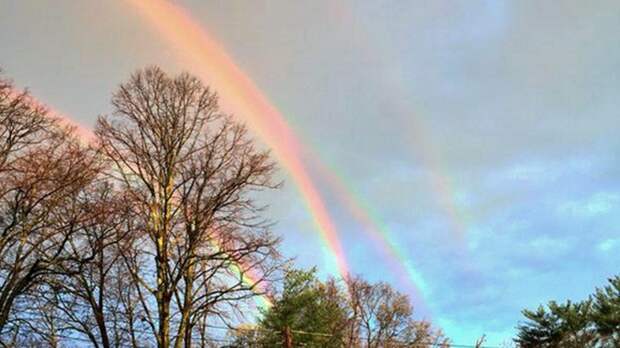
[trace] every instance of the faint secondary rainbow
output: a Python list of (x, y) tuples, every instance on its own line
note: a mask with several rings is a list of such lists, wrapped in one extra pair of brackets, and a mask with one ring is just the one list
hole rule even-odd
[(237, 66), (220, 45), (182, 8), (170, 2), (162, 0), (127, 0), (140, 12), (157, 31), (161, 35), (174, 47), (174, 52), (180, 60), (202, 79), (216, 88), (225, 109), (233, 111), (237, 117), (242, 117), (245, 122), (272, 151), (277, 159), (288, 171), (303, 197), (317, 227), (325, 247), (334, 257), (338, 273), (343, 277), (347, 277), (349, 272), (347, 262), (334, 225), (318, 190), (315, 186), (300, 157), (302, 152), (301, 145), (297, 140), (283, 117), (254, 84)]
[[(441, 157), (433, 143), (428, 137), (428, 127), (425, 127), (422, 121), (413, 117), (408, 126), (412, 135), (409, 139), (420, 160), (428, 170), (428, 179), (430, 183), (438, 205), (446, 215), (455, 239), (460, 243), (464, 242), (466, 237), (468, 216), (457, 206), (457, 191), (440, 160)], [(404, 106), (400, 109), (405, 110)]]
[(387, 111), (410, 116), (402, 126), (409, 131), (406, 139), (410, 142), (414, 152), (427, 170), (429, 182), (438, 205), (447, 218), (450, 230), (455, 240), (460, 244), (464, 244), (468, 222), (470, 218), (468, 214), (460, 208), (457, 202), (457, 191), (454, 186), (454, 182), (441, 162), (442, 156), (439, 152), (435, 142), (429, 136), (431, 129), (425, 123), (421, 115), (427, 114), (422, 103), (416, 103), (409, 87), (402, 77), (411, 75), (402, 70), (402, 64), (394, 64), (390, 57), (397, 57), (392, 47), (398, 47), (396, 43), (391, 46), (387, 44), (392, 39), (389, 35), (377, 37), (375, 36), (382, 31), (372, 31), (366, 26), (361, 26), (360, 23), (366, 23), (356, 19), (354, 11), (355, 7), (352, 1), (331, 2), (331, 9), (337, 16), (342, 25), (361, 32), (353, 37), (358, 39), (356, 43), (363, 53), (380, 60), (382, 64), (389, 65), (391, 74), (380, 82), (387, 84), (384, 88), (391, 91), (391, 98), (387, 104), (393, 109)]
[[(416, 303), (425, 306), (425, 310), (430, 314), (430, 309), (426, 303), (426, 299), (430, 294), (430, 287), (420, 272), (417, 271), (413, 265), (410, 258), (394, 239), (386, 224), (362, 197), (358, 194), (354, 188), (347, 184), (348, 180), (344, 178), (343, 174), (334, 168), (315, 161), (316, 167), (319, 171), (321, 175), (329, 184), (336, 194), (352, 215), (383, 251), (387, 257), (397, 264), (403, 271), (400, 275), (404, 277), (409, 288), (415, 297)], [(315, 160), (317, 159), (315, 155), (311, 153), (311, 157)]]

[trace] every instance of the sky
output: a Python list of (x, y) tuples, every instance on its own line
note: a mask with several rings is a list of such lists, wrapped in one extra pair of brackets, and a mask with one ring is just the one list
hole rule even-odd
[(0, 0), (0, 67), (19, 87), (28, 87), (36, 98), (85, 127), (92, 127), (98, 115), (109, 113), (111, 93), (137, 69), (154, 64), (173, 74), (186, 71), (204, 79), (222, 93), (226, 106), (251, 128), (257, 140), (276, 153), (284, 188), (259, 196), (270, 207), (266, 214), (277, 222), (273, 230), (284, 238), (282, 251), (303, 267), (318, 266), (322, 276), (337, 275), (344, 269), (374, 281), (387, 281), (411, 296), (419, 317), (430, 319), (457, 343), (472, 343), (484, 333), (495, 346), (512, 338), (523, 310), (551, 300), (582, 299), (618, 272), (620, 244), (620, 115), (620, 3), (616, 1), (283, 1), (173, 1), (174, 11), (162, 11), (157, 18), (148, 15), (142, 0), (78, 1), (18, 1)]

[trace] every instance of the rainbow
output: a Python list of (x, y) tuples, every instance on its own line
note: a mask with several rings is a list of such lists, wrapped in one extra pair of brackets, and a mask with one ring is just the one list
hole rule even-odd
[[(244, 270), (241, 264), (239, 263), (233, 265), (229, 268), (231, 272), (243, 282), (247, 286), (253, 289), (258, 286), (259, 288), (258, 292), (265, 292), (264, 291), (264, 287), (259, 286), (265, 282), (261, 283), (258, 276), (257, 276), (250, 270)], [(256, 304), (260, 307), (267, 309), (273, 306), (273, 300), (269, 294), (262, 294), (256, 298)], [(257, 292), (253, 291), (254, 293), (258, 293)]]
[(419, 149), (417, 153), (424, 166), (429, 169), (428, 179), (439, 206), (446, 216), (453, 236), (459, 244), (463, 244), (466, 236), (468, 215), (458, 207), (456, 203), (457, 194), (452, 181), (447, 174), (445, 169), (439, 160), (441, 157), (433, 143), (428, 137), (428, 132), (422, 121), (413, 119), (408, 126), (413, 136), (409, 137), (414, 149)]
[[(409, 145), (414, 149), (415, 155), (419, 156), (421, 161), (428, 170), (428, 180), (438, 205), (447, 218), (450, 230), (455, 240), (462, 245), (466, 235), (468, 223), (471, 219), (470, 214), (459, 207), (457, 201), (457, 191), (454, 187), (454, 183), (445, 167), (440, 160), (442, 156), (434, 142), (429, 136), (430, 132), (430, 127), (424, 124), (424, 120), (416, 115), (424, 113), (423, 103), (415, 101), (410, 90), (402, 77), (409, 75), (402, 68), (402, 64), (396, 63), (392, 60), (385, 60), (382, 64), (389, 64), (391, 73), (384, 83), (389, 83), (388, 87), (392, 94), (389, 105), (397, 112), (402, 115), (409, 115), (407, 123), (399, 125), (407, 130)], [(378, 58), (398, 56), (390, 46), (385, 44), (392, 38), (388, 37), (376, 37), (378, 32), (369, 31), (367, 26), (360, 25), (364, 21), (360, 21), (355, 18), (353, 2), (349, 1), (331, 2), (331, 8), (343, 25), (358, 31), (354, 37), (364, 39), (356, 42), (359, 48), (364, 49), (364, 53), (374, 58)], [(383, 52), (382, 56), (377, 56), (377, 52)], [(394, 79), (389, 77), (399, 77)]]
[[(278, 159), (290, 173), (304, 198), (318, 228), (326, 248), (334, 254), (339, 273), (345, 277), (348, 273), (348, 267), (334, 227), (320, 195), (300, 159), (302, 153), (306, 154), (311, 153), (303, 148), (275, 107), (271, 105), (250, 79), (239, 69), (225, 51), (183, 8), (163, 0), (142, 1), (138, 0), (129, 0), (139, 11), (175, 49), (175, 52), (183, 63), (192, 66), (201, 78), (217, 87), (224, 99), (230, 109), (236, 111), (274, 152)], [(355, 194), (353, 189), (344, 185), (345, 181), (333, 171), (322, 167), (321, 172), (356, 219), (361, 223), (372, 238), (377, 241), (386, 254), (401, 265), (410, 281), (426, 296), (430, 291), (429, 286), (419, 272), (417, 272), (404, 252), (393, 239), (382, 221), (359, 196)], [(415, 136), (411, 137), (421, 152), (422, 159), (431, 169), (429, 177), (431, 186), (439, 204), (446, 214), (452, 230), (456, 239), (462, 241), (466, 231), (466, 220), (454, 202), (455, 192), (449, 179), (443, 172), (438, 162), (436, 150), (422, 131), (423, 127), (415, 122), (412, 126)]]
[[(246, 266), (244, 262), (238, 261), (240, 262), (233, 262), (227, 269), (246, 286), (250, 288), (253, 293), (257, 294), (262, 293), (256, 299), (256, 303), (259, 307), (268, 308), (272, 306), (273, 302), (271, 297), (265, 290), (265, 281), (261, 280), (261, 277), (251, 268)], [(211, 244), (217, 251), (221, 250), (221, 244), (214, 239), (211, 239)]]
[[(426, 308), (424, 301), (430, 294), (430, 287), (420, 272), (416, 270), (407, 254), (390, 233), (386, 224), (362, 197), (351, 186), (346, 184), (349, 180), (345, 180), (343, 174), (338, 171), (333, 167), (329, 168), (315, 160), (318, 169), (321, 175), (327, 182), (352, 215), (383, 251), (389, 259), (392, 259), (398, 266), (404, 270), (405, 280), (408, 284), (409, 289), (421, 305), (425, 306), (425, 310), (430, 314), (430, 308)], [(316, 160), (316, 155), (311, 157)]]
[[(345, 278), (348, 273), (348, 267), (333, 224), (330, 219), (320, 195), (300, 161), (301, 153), (310, 153), (297, 140), (279, 112), (267, 100), (248, 77), (238, 68), (220, 45), (213, 39), (181, 8), (169, 2), (158, 0), (146, 2), (138, 0), (128, 0), (157, 28), (158, 32), (168, 40), (184, 63), (189, 64), (195, 69), (200, 77), (216, 86), (218, 91), (228, 102), (235, 101), (236, 105), (226, 105), (245, 117), (250, 126), (273, 150), (279, 161), (287, 168), (305, 199), (308, 207), (314, 217), (326, 247), (333, 253), (337, 261), (339, 273)], [(325, 169), (321, 172), (331, 183), (354, 216), (365, 226), (365, 230), (379, 243), (388, 255), (402, 265), (408, 277), (412, 282), (416, 293), (428, 294), (429, 288), (420, 273), (416, 271), (406, 254), (390, 236), (385, 226), (363, 201), (353, 194), (354, 190), (346, 187), (338, 176)]]
[(216, 87), (222, 103), (226, 109), (231, 111), (244, 121), (272, 151), (277, 159), (289, 173), (300, 192), (319, 232), (326, 251), (332, 253), (337, 273), (343, 277), (348, 277), (349, 270), (343, 249), (338, 238), (337, 231), (319, 191), (315, 186), (301, 159), (302, 148), (284, 118), (255, 85), (236, 65), (221, 46), (186, 13), (184, 9), (168, 1), (162, 0), (128, 0), (148, 21), (174, 48), (179, 60), (192, 67), (192, 71), (207, 83)]

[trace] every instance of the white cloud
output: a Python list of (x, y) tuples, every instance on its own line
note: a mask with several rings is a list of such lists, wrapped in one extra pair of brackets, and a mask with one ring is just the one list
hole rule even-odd
[(617, 248), (620, 242), (620, 239), (607, 239), (597, 244), (597, 249), (603, 252), (608, 252), (615, 248)]
[(563, 203), (557, 208), (560, 215), (581, 218), (590, 218), (602, 216), (618, 208), (620, 201), (620, 195), (615, 193), (599, 192), (585, 199), (570, 201)]

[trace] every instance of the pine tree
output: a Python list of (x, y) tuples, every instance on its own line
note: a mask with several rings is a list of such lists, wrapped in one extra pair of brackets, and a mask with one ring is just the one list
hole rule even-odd
[(340, 292), (333, 281), (322, 283), (316, 277), (316, 269), (308, 271), (297, 270), (289, 271), (285, 277), (282, 294), (274, 303), (273, 307), (264, 312), (259, 327), (263, 334), (262, 346), (270, 347), (280, 346), (282, 342), (282, 332), (289, 329), (292, 334), (295, 347), (301, 345), (308, 347), (340, 347), (342, 339), (342, 330), (338, 330), (339, 326), (344, 326), (346, 315), (344, 303), (340, 296)]
[(602, 288), (597, 288), (593, 297), (593, 310), (591, 315), (591, 319), (596, 329), (596, 332), (601, 342), (606, 344), (618, 346), (620, 343), (620, 275), (608, 280), (610, 284)]
[(551, 300), (546, 307), (540, 305), (536, 311), (526, 310), (521, 311), (527, 320), (517, 327), (517, 336), (515, 340), (518, 346), (523, 348), (534, 347), (552, 348), (559, 347), (577, 348), (588, 347), (620, 347), (620, 275), (608, 280), (609, 284), (602, 288), (597, 288), (594, 294), (584, 301), (580, 302), (567, 301), (564, 305)]

